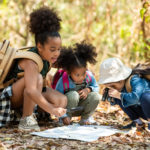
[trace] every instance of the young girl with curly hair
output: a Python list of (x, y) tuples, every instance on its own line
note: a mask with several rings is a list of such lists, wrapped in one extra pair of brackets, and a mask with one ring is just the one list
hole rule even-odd
[(67, 110), (68, 109), (78, 106), (82, 106), (83, 108), (84, 109), (73, 114), (68, 112), (60, 118), (65, 125), (69, 125), (72, 116), (81, 116), (80, 124), (90, 124), (95, 122), (92, 118), (91, 116), (95, 110), (99, 102), (100, 97), (99, 96), (99, 87), (93, 75), (90, 71), (87, 70), (87, 63), (95, 64), (96, 63), (95, 56), (96, 58), (97, 54), (95, 51), (95, 46), (94, 48), (91, 44), (87, 44), (84, 42), (80, 43), (76, 43), (74, 47), (70, 47), (62, 49), (61, 53), (57, 61), (58, 68), (63, 68), (66, 72), (68, 76), (69, 86), (69, 87), (66, 92), (65, 90), (64, 92), (63, 81), (63, 76), (59, 79), (56, 85), (56, 90), (66, 95), (68, 100), (67, 106)]
[[(43, 7), (34, 11), (30, 14), (30, 25), (29, 23), (30, 30), (35, 36), (35, 47), (29, 50), (39, 55), (43, 62), (43, 69), (39, 74), (37, 64), (33, 61), (29, 59), (19, 59), (18, 61), (12, 70), (13, 70), (7, 79), (9, 80), (16, 77), (18, 72), (24, 72), (24, 77), (18, 80), (10, 86), (2, 91), (1, 99), (2, 95), (6, 95), (4, 92), (8, 91), (7, 92), (10, 98), (11, 106), (14, 109), (20, 108), (23, 104), (23, 112), (22, 117), (19, 124), (19, 130), (38, 130), (40, 129), (36, 120), (33, 115), (33, 111), (36, 104), (40, 107), (45, 111), (51, 114), (55, 115), (59, 117), (66, 113), (66, 109), (63, 109), (66, 107), (67, 99), (64, 95), (52, 89), (47, 87), (43, 88), (43, 79), (49, 71), (51, 64), (55, 63), (57, 59), (60, 54), (61, 44), (61, 38), (59, 33), (60, 27), (60, 23), (61, 19), (59, 18), (54, 10), (47, 7)], [(1, 117), (0, 123), (2, 127), (4, 125), (11, 120), (9, 116), (4, 118), (4, 114), (0, 113)]]

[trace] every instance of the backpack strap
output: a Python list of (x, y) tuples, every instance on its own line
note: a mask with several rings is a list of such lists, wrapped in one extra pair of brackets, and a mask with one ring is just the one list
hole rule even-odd
[(150, 81), (150, 74), (146, 75), (143, 75), (143, 77)]
[[(64, 92), (65, 93), (69, 91), (69, 80), (67, 72), (64, 71), (62, 75), (63, 84)], [(88, 72), (86, 72), (86, 82), (88, 83), (92, 82), (91, 76), (90, 76)]]
[(6, 76), (7, 75), (10, 68), (12, 64), (16, 51), (16, 50), (10, 47), (8, 47), (6, 52), (4, 53), (6, 54), (2, 54), (0, 50), (0, 52), (3, 56), (3, 59), (1, 60), (0, 67), (0, 84), (2, 84)]
[(22, 47), (18, 49), (17, 48), (17, 52), (19, 50), (27, 50), (33, 48), (35, 46), (30, 46), (28, 47)]
[(127, 79), (126, 79), (125, 83), (125, 87), (128, 93), (129, 91), (129, 94), (132, 90), (132, 88), (130, 82), (133, 75), (132, 75)]
[(53, 89), (55, 89), (58, 81), (61, 76), (63, 75), (64, 71), (65, 70), (60, 69), (58, 70), (57, 71), (54, 76), (53, 79), (52, 84), (51, 85)]
[(62, 77), (63, 83), (64, 93), (66, 93), (69, 89), (69, 80), (67, 72), (64, 71)]
[(9, 59), (9, 58), (11, 54), (12, 53), (7, 53), (7, 58), (5, 58), (4, 62), (3, 60), (5, 56), (5, 52), (6, 53), (9, 46), (9, 42), (10, 43), (8, 40), (4, 40), (3, 43), (0, 43), (0, 65), (1, 63), (0, 68), (0, 77), (3, 72), (3, 68), (5, 67), (5, 60)]
[(33, 52), (29, 51), (22, 51), (18, 50), (20, 51), (17, 50), (16, 54), (14, 58), (14, 59), (23, 58), (30, 59), (34, 61), (38, 66), (39, 67), (39, 71), (40, 73), (43, 67), (43, 62), (40, 56), (37, 54)]
[(88, 72), (86, 72), (86, 82), (88, 83), (92, 82), (92, 79)]
[(9, 46), (10, 42), (8, 40), (4, 40), (2, 44), (1, 45), (1, 49), (0, 47), (1, 53), (2, 54), (4, 55), (6, 51)]

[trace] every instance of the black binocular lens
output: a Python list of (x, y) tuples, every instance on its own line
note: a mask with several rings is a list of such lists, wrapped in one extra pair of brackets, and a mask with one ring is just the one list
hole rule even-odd
[(115, 102), (113, 98), (109, 96), (108, 91), (109, 93), (109, 88), (105, 88), (104, 91), (104, 93), (102, 97), (102, 101), (106, 101), (107, 99), (108, 103), (109, 101), (111, 105), (115, 105)]
[(104, 91), (104, 93), (102, 97), (102, 101), (106, 101), (108, 97), (108, 94), (109, 88), (105, 88)]

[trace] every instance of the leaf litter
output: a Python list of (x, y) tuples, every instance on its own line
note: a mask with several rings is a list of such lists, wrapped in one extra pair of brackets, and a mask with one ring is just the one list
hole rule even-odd
[[(89, 150), (101, 150), (105, 149), (112, 150), (130, 150), (128, 149), (137, 150), (150, 150), (150, 134), (146, 131), (145, 130), (140, 132), (135, 130), (137, 129), (135, 128), (131, 129), (128, 133), (124, 134), (120, 133), (117, 133), (111, 136), (103, 137), (101, 137), (97, 140), (93, 142), (87, 142), (72, 140), (58, 139), (54, 139), (46, 138), (35, 136), (30, 135), (30, 133), (26, 132), (20, 132), (17, 127), (19, 126), (15, 125), (9, 125), (11, 126), (1, 128), (0, 131), (0, 150), (28, 150), (32, 149), (39, 150)], [(130, 122), (129, 118), (125, 115), (119, 107), (115, 106), (110, 106), (110, 104), (106, 102), (100, 104), (93, 116), (98, 123), (102, 125), (110, 125), (116, 128), (120, 129), (120, 127), (129, 123), (131, 123)], [(54, 128), (56, 123), (52, 122), (41, 122), (40, 125), (42, 130), (45, 130), (49, 128)], [(77, 121), (80, 119), (78, 118), (74, 118), (73, 121)]]

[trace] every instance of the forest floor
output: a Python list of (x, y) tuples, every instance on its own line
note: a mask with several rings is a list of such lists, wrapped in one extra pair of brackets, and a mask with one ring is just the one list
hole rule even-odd
[[(29, 133), (23, 132), (18, 131), (17, 126), (18, 125), (14, 125), (12, 126), (6, 127), (0, 129), (0, 150), (54, 150), (105, 150), (138, 150), (150, 150), (150, 134), (144, 130), (140, 132), (135, 130), (135, 128), (134, 128), (127, 133), (125, 134), (118, 133), (110, 136), (105, 137), (101, 137), (97, 140), (93, 142), (84, 142), (75, 140), (55, 139), (46, 138), (35, 136), (30, 135)], [(94, 114), (94, 119), (102, 125), (110, 125), (116, 128), (120, 128), (123, 125), (130, 123), (130, 121), (126, 115), (117, 107), (112, 107), (111, 108), (109, 104), (104, 104), (100, 106)], [(42, 130), (45, 130), (49, 128), (54, 128), (54, 127), (53, 123), (46, 123), (42, 124), (42, 122), (40, 125)]]

